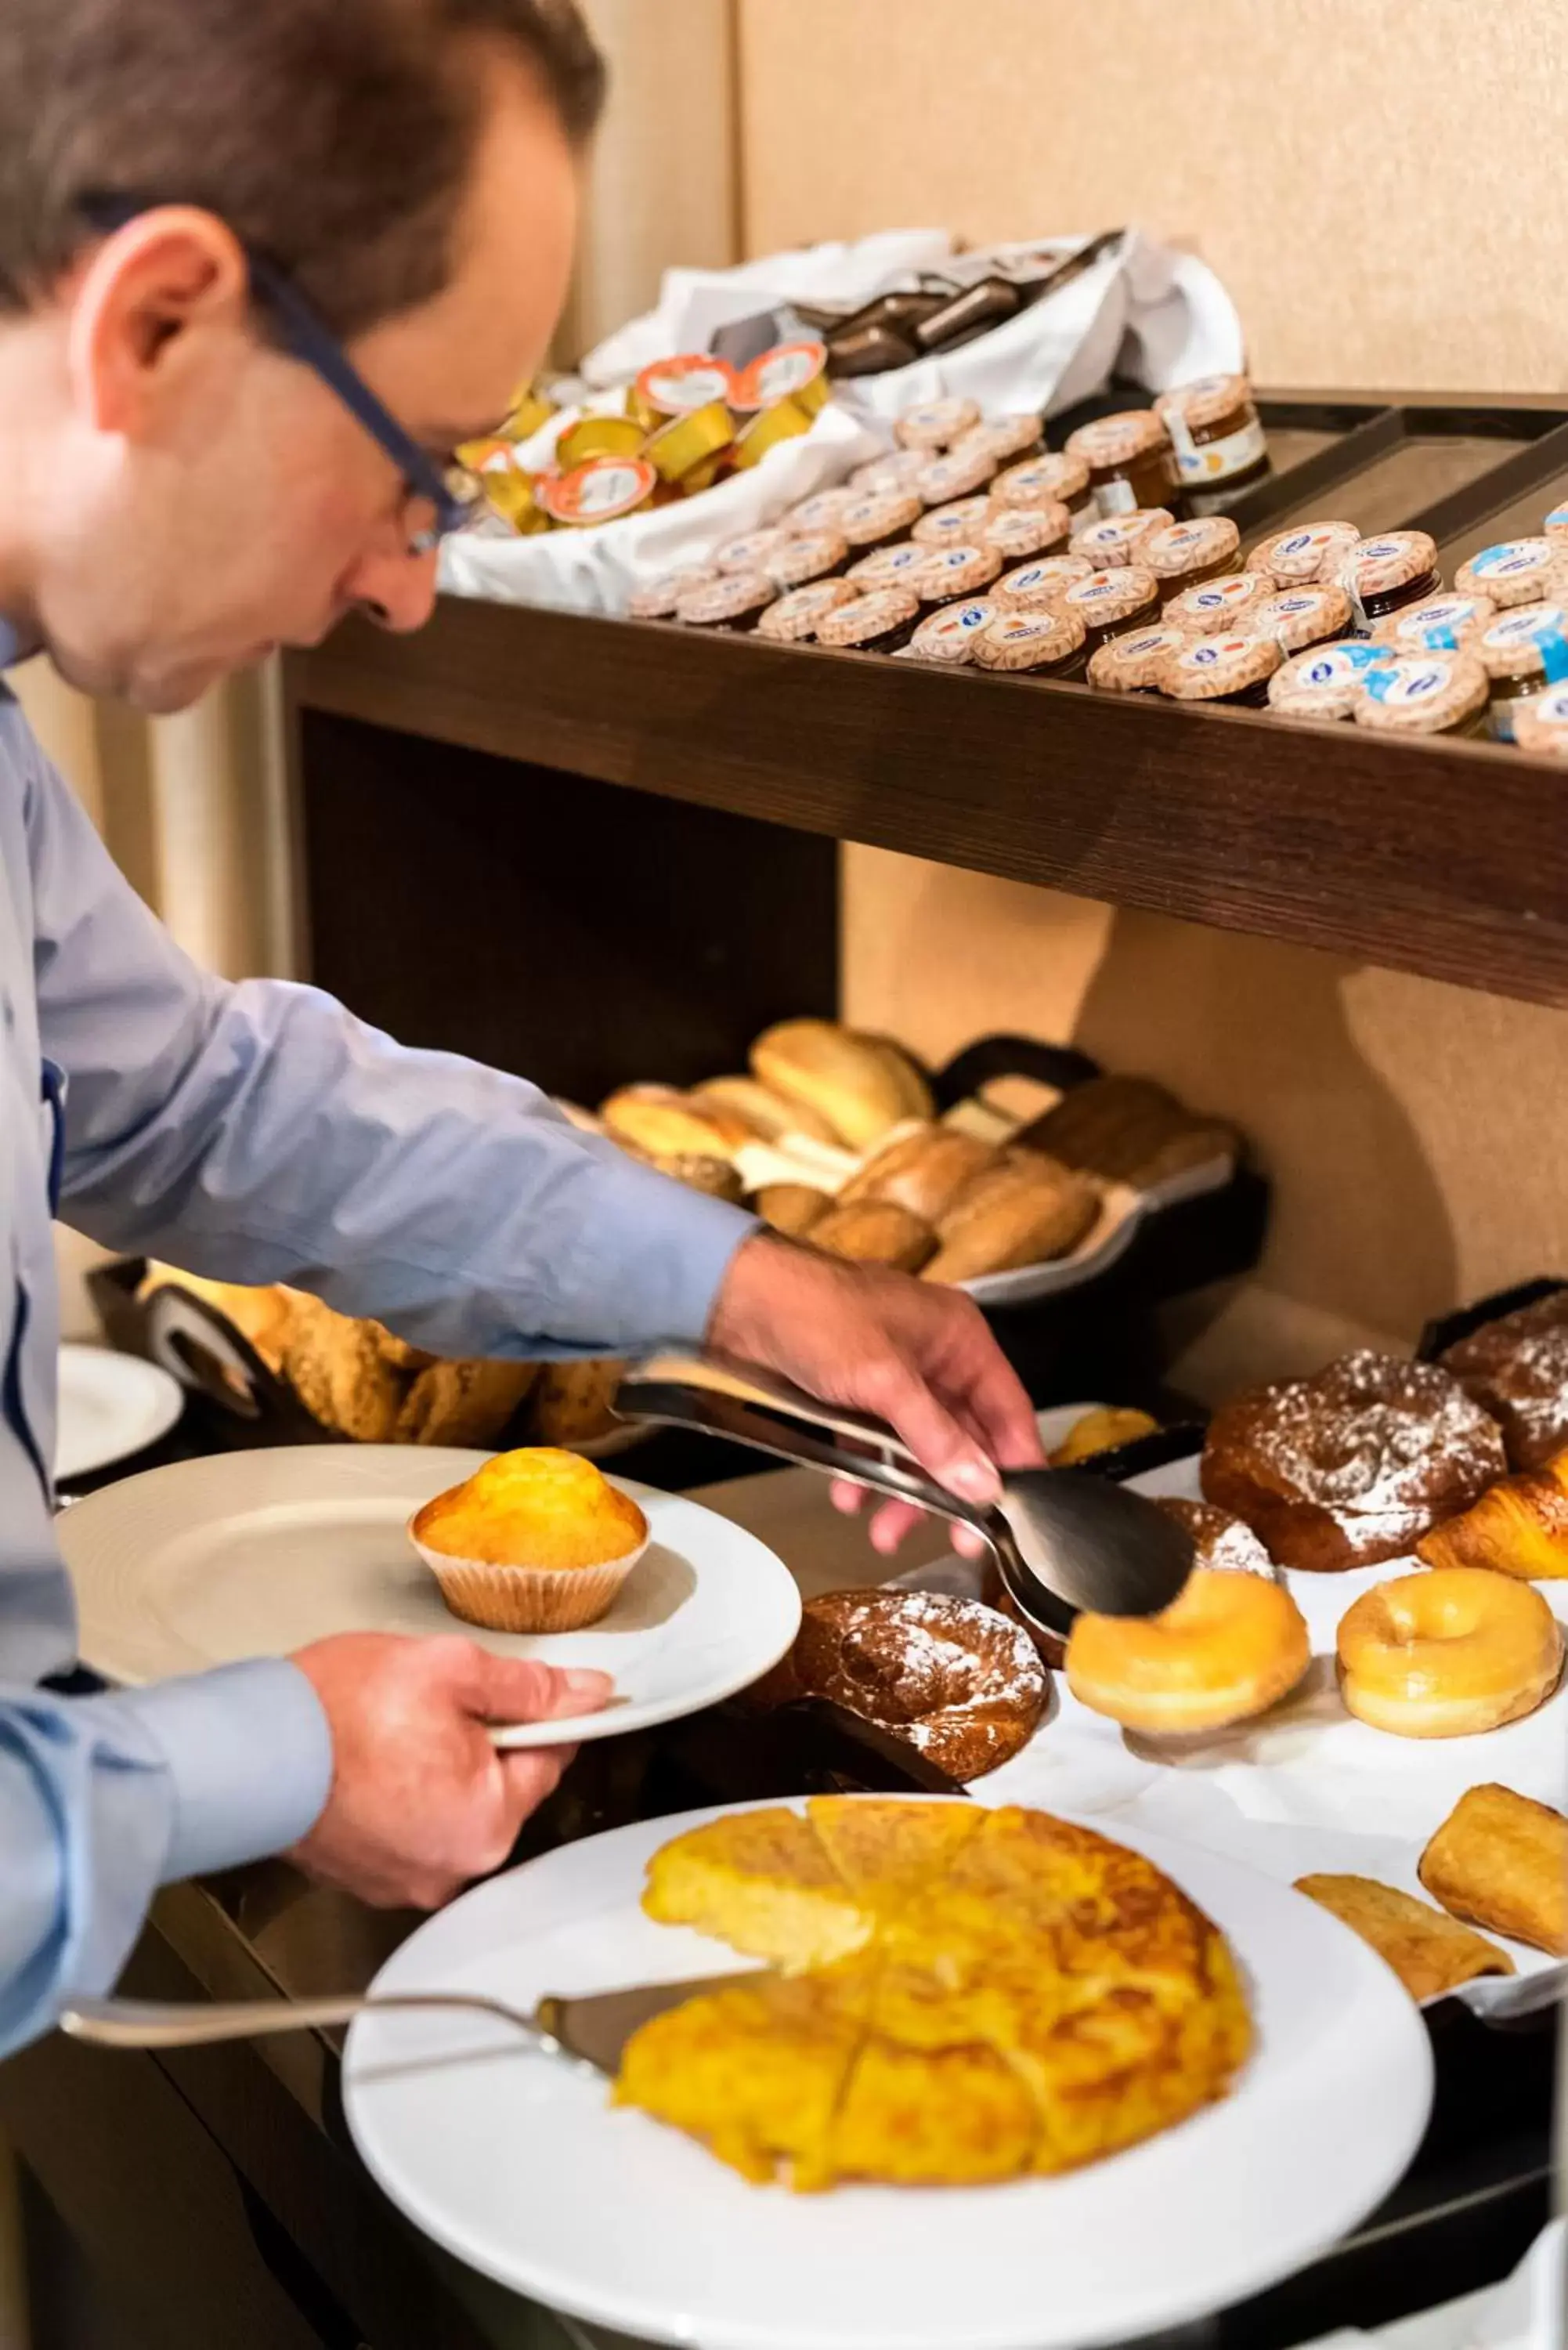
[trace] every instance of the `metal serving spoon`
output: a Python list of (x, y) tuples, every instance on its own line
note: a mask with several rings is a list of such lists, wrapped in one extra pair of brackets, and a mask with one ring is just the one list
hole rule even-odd
[(1053, 1636), (1065, 1638), (1078, 1611), (1147, 1617), (1166, 1608), (1183, 1588), (1193, 1564), (1193, 1544), (1187, 1531), (1142, 1495), (1088, 1472), (1039, 1469), (1003, 1471), (1001, 1500), (992, 1508), (966, 1503), (931, 1481), (888, 1424), (843, 1407), (824, 1405), (774, 1375), (710, 1351), (670, 1349), (642, 1358), (621, 1381), (613, 1407), (621, 1418), (707, 1430), (914, 1504), (976, 1532), (992, 1548), (1007, 1591), (1025, 1618)]

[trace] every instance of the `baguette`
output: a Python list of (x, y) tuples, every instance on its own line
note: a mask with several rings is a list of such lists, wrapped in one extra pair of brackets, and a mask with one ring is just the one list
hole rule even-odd
[(779, 1024), (757, 1038), (751, 1054), (754, 1075), (769, 1088), (817, 1112), (830, 1125), (836, 1137), (856, 1150), (868, 1149), (906, 1116), (909, 1087), (881, 1051), (836, 1024), (814, 1018)]
[(810, 1230), (811, 1245), (829, 1254), (857, 1262), (876, 1263), (911, 1273), (919, 1271), (934, 1252), (938, 1239), (930, 1225), (907, 1209), (890, 1202), (866, 1201), (850, 1204), (836, 1204)]
[(924, 1267), (925, 1279), (952, 1284), (1057, 1258), (1069, 1253), (1094, 1225), (1099, 1211), (1099, 1196), (1089, 1180), (1033, 1152), (1010, 1152), (976, 1176), (961, 1191), (939, 1223), (937, 1253)]

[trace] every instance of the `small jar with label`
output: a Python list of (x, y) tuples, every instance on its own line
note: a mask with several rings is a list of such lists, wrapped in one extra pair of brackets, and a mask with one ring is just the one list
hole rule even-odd
[(659, 481), (653, 465), (645, 460), (605, 457), (588, 460), (566, 474), (542, 476), (537, 486), (537, 503), (556, 524), (580, 528), (600, 525), (649, 508)]
[(715, 548), (711, 558), (713, 567), (722, 572), (763, 571), (769, 569), (771, 561), (787, 543), (790, 534), (777, 526), (764, 526), (732, 536)]
[(1395, 656), (1385, 647), (1382, 660), (1366, 670), (1351, 713), (1358, 725), (1372, 731), (1414, 736), (1483, 736), (1488, 731), (1489, 682), (1480, 662), (1471, 652), (1427, 651), (1417, 656)]
[(913, 590), (915, 582), (934, 551), (906, 538), (892, 545), (877, 548), (848, 565), (845, 575), (860, 593), (892, 587)]
[(845, 605), (857, 600), (858, 591), (846, 579), (826, 577), (788, 590), (761, 614), (756, 624), (756, 634), (772, 641), (797, 643), (812, 640), (821, 621)]
[(1010, 466), (1044, 450), (1044, 422), (1038, 414), (1022, 413), (990, 419), (972, 428), (956, 445), (961, 449), (972, 444), (984, 449), (1002, 466)]
[(912, 526), (910, 536), (919, 545), (937, 546), (978, 540), (992, 510), (990, 499), (983, 494), (965, 497), (927, 511)]
[(1085, 669), (1085, 630), (1081, 620), (1063, 609), (1037, 612), (1006, 611), (981, 631), (974, 646), (974, 665), (979, 669), (1043, 682), (1064, 682), (1081, 677)]
[(1252, 632), (1273, 639), (1284, 657), (1293, 656), (1313, 646), (1339, 639), (1352, 625), (1352, 606), (1346, 590), (1332, 582), (1277, 592), (1253, 606), (1245, 624)]
[(1264, 574), (1231, 571), (1179, 592), (1164, 606), (1164, 616), (1169, 625), (1184, 629), (1190, 636), (1212, 635), (1251, 626), (1253, 614), (1277, 592)]
[(982, 421), (978, 404), (970, 398), (955, 397), (919, 403), (905, 411), (894, 422), (895, 438), (902, 448), (931, 453), (950, 448)]
[(829, 578), (843, 571), (848, 560), (848, 546), (840, 533), (827, 528), (785, 536), (777, 550), (761, 565), (781, 591), (793, 589), (812, 582)]
[(1139, 566), (1095, 570), (1064, 589), (1056, 607), (1071, 614), (1085, 628), (1087, 658), (1113, 635), (1153, 619), (1158, 608), (1158, 585), (1152, 574)]
[(628, 600), (628, 617), (646, 620), (674, 619), (680, 598), (712, 580), (718, 575), (710, 567), (693, 566), (664, 573), (632, 590)]
[(1067, 452), (1081, 459), (1089, 468), (1091, 486), (1098, 511), (1103, 516), (1137, 508), (1157, 508), (1168, 498), (1174, 485), (1173, 454), (1165, 422), (1150, 409), (1107, 415), (1077, 429), (1067, 441)]
[(1159, 395), (1154, 403), (1171, 440), (1178, 484), (1187, 494), (1223, 489), (1227, 494), (1261, 477), (1270, 469), (1267, 441), (1249, 380), (1241, 374), (1209, 375)]
[(826, 349), (820, 340), (805, 339), (774, 347), (757, 357), (737, 373), (730, 405), (745, 412), (764, 410), (787, 398), (814, 418), (826, 404), (831, 394), (826, 375)]
[(761, 572), (721, 574), (680, 597), (674, 616), (685, 625), (736, 632), (748, 632), (756, 626), (760, 614), (778, 598), (774, 582)]
[(929, 462), (929, 452), (899, 448), (867, 462), (850, 473), (847, 486), (858, 495), (893, 492), (906, 493), (911, 490), (915, 480)]
[(993, 592), (998, 601), (1012, 609), (1046, 609), (1056, 606), (1068, 588), (1092, 576), (1094, 568), (1085, 558), (1069, 556), (1047, 556), (1006, 572), (997, 582)]
[(1170, 698), (1185, 702), (1262, 709), (1267, 705), (1269, 680), (1281, 666), (1283, 658), (1278, 644), (1269, 638), (1234, 631), (1186, 640), (1179, 650), (1167, 656), (1158, 671), (1158, 690)]
[(1015, 564), (1031, 556), (1050, 554), (1066, 546), (1071, 522), (1068, 509), (1059, 502), (1027, 507), (989, 505), (987, 517), (978, 534), (982, 543), (995, 548), (1006, 563)]
[(1568, 681), (1568, 607), (1559, 603), (1542, 603), (1514, 608), (1493, 620), (1470, 646), (1487, 673), (1490, 689), (1490, 727), (1496, 741), (1513, 742), (1520, 710), (1548, 689)]
[(1350, 720), (1366, 673), (1388, 659), (1386, 650), (1363, 639), (1352, 638), (1314, 648), (1285, 661), (1269, 681), (1268, 705), (1280, 716), (1314, 723), (1336, 723)]
[(1246, 567), (1268, 577), (1280, 588), (1309, 584), (1337, 576), (1338, 567), (1362, 538), (1358, 527), (1348, 523), (1332, 520), (1298, 525), (1262, 541), (1248, 558)]
[(991, 486), (992, 498), (998, 506), (1019, 507), (1064, 504), (1075, 516), (1095, 511), (1088, 466), (1082, 458), (1064, 452), (1044, 452), (999, 473)]
[(972, 663), (976, 640), (1003, 609), (990, 597), (963, 598), (925, 616), (917, 626), (908, 649), (910, 657), (937, 666), (966, 668)]
[(889, 654), (910, 641), (920, 610), (917, 597), (902, 588), (883, 588), (860, 596), (822, 618), (816, 627), (816, 641), (826, 648)]
[(946, 604), (959, 598), (972, 597), (990, 588), (1001, 573), (1003, 559), (995, 548), (971, 543), (926, 549), (929, 560), (909, 584), (925, 606)]
[(1500, 609), (1537, 602), (1559, 593), (1565, 586), (1563, 553), (1548, 536), (1543, 536), (1490, 546), (1459, 567), (1454, 584), (1460, 592), (1488, 596)]
[(822, 530), (838, 531), (844, 510), (856, 503), (857, 492), (846, 485), (819, 491), (789, 510), (784, 518), (784, 526), (794, 533), (807, 534)]
[(1096, 568), (1116, 568), (1144, 562), (1144, 546), (1150, 538), (1170, 526), (1173, 519), (1168, 508), (1159, 507), (1149, 509), (1138, 508), (1086, 521), (1071, 536), (1070, 551), (1087, 559)]
[(1138, 559), (1157, 576), (1162, 602), (1168, 603), (1192, 588), (1232, 572), (1239, 556), (1240, 535), (1235, 524), (1227, 517), (1215, 516), (1171, 523), (1148, 534), (1139, 546)]
[(657, 419), (681, 416), (717, 402), (728, 408), (733, 403), (737, 378), (728, 362), (705, 352), (672, 356), (644, 368), (636, 379), (632, 392), (633, 412), (649, 427)]
[(923, 511), (923, 503), (912, 491), (886, 490), (865, 493), (841, 513), (837, 526), (852, 552), (857, 556), (901, 540)]
[(1325, 567), (1321, 577), (1336, 579), (1349, 593), (1358, 629), (1369, 634), (1378, 622), (1434, 596), (1440, 587), (1435, 542), (1428, 533), (1407, 529), (1360, 541), (1337, 563)]
[(914, 482), (913, 488), (929, 508), (966, 498), (987, 488), (998, 471), (996, 459), (982, 449), (970, 444), (931, 458)]
[(1543, 534), (1562, 559), (1568, 560), (1568, 501), (1555, 506), (1544, 518)]
[(1166, 659), (1192, 641), (1186, 634), (1163, 624), (1123, 632), (1101, 644), (1088, 662), (1087, 674), (1090, 684), (1101, 690), (1116, 692), (1158, 691), (1160, 671)]
[(1518, 707), (1514, 739), (1518, 749), (1532, 758), (1568, 762), (1568, 686), (1555, 686)]
[(1378, 623), (1374, 631), (1374, 639), (1399, 652), (1417, 653), (1427, 650), (1458, 650), (1469, 648), (1496, 616), (1497, 607), (1490, 597), (1463, 594), (1450, 590), (1425, 599)]

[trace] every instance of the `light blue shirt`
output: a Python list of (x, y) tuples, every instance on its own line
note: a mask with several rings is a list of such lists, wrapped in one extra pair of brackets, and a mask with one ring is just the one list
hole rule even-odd
[[(222, 983), (193, 965), (137, 898), (0, 686), (0, 2054), (46, 2030), (64, 1998), (112, 1984), (159, 1884), (253, 1859), (302, 1837), (323, 1808), (332, 1769), (327, 1727), (308, 1680), (286, 1660), (257, 1660), (132, 1691), (65, 1699), (36, 1686), (76, 1659), (75, 1607), (51, 1525), (57, 1315), (50, 1176), (67, 1221), (103, 1243), (238, 1282), (289, 1281), (442, 1354), (521, 1357), (587, 1347), (607, 1352), (702, 1330), (725, 1268), (751, 1222), (733, 1209), (665, 1180), (566, 1122), (535, 1087), (447, 1055), (403, 1050), (316, 990), (277, 982)], [(0, 622), (0, 669), (17, 649)]]

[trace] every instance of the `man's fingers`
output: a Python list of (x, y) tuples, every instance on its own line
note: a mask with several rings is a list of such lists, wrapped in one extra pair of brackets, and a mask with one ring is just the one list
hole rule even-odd
[(553, 1668), (531, 1659), (504, 1658), (479, 1648), (482, 1663), (474, 1669), (472, 1702), (478, 1717), (491, 1722), (524, 1722), (571, 1718), (601, 1710), (614, 1691), (613, 1679), (606, 1673), (586, 1669)]
[(871, 1518), (868, 1532), (872, 1547), (881, 1555), (888, 1556), (895, 1553), (908, 1534), (924, 1522), (925, 1513), (914, 1504), (892, 1499), (877, 1507)]
[(895, 1357), (886, 1357), (872, 1367), (858, 1399), (889, 1421), (921, 1466), (936, 1481), (959, 1498), (983, 1505), (994, 1502), (1000, 1490), (994, 1464), (919, 1376)]
[(830, 1496), (833, 1507), (842, 1514), (854, 1515), (860, 1513), (868, 1497), (867, 1488), (841, 1479), (834, 1479), (830, 1485)]
[(1042, 1464), (1044, 1455), (1034, 1409), (1021, 1380), (986, 1332), (986, 1345), (979, 1350), (964, 1391), (964, 1416), (988, 1457), (1003, 1467), (1019, 1468)]
[(553, 1793), (578, 1750), (573, 1745), (518, 1752), (502, 1756), (503, 1773), (515, 1822), (518, 1826)]

